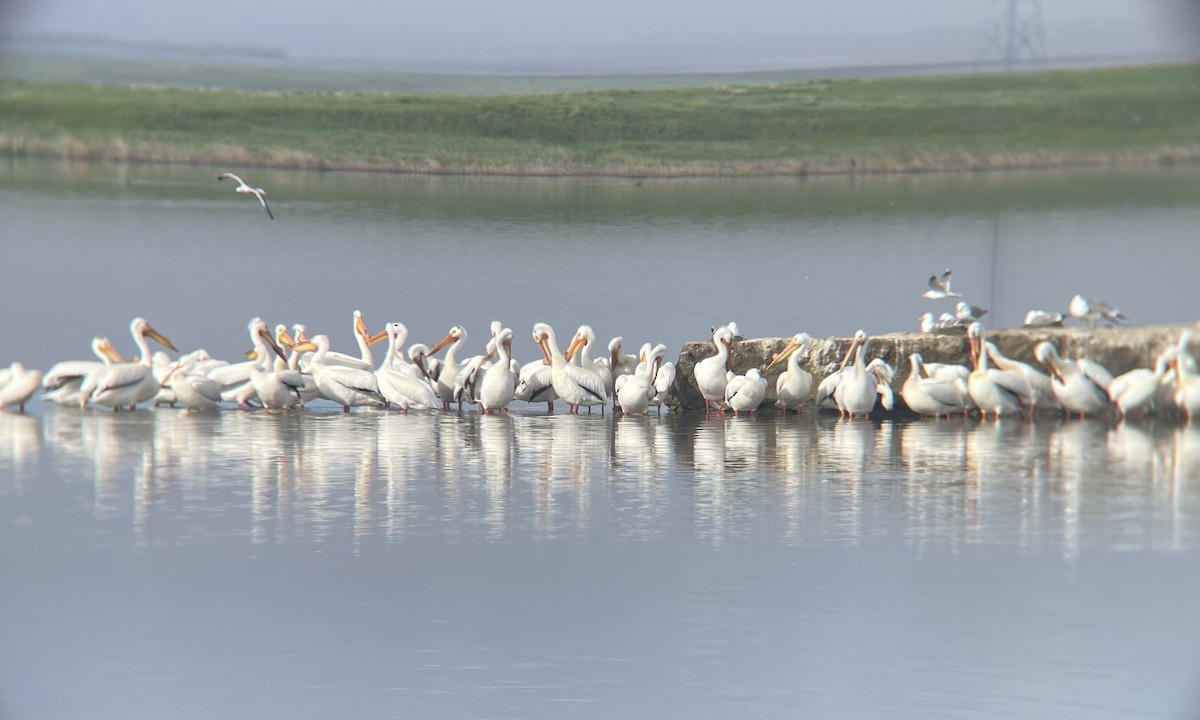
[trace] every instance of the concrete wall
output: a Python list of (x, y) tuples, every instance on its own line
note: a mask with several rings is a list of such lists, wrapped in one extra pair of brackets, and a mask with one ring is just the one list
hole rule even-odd
[[(1091, 329), (1073, 328), (1002, 329), (986, 331), (986, 339), (993, 342), (1005, 356), (1038, 366), (1032, 351), (1043, 340), (1051, 341), (1065, 358), (1085, 357), (1100, 363), (1116, 376), (1138, 367), (1152, 367), (1157, 357), (1166, 347), (1176, 344), (1183, 330), (1191, 326), (1200, 337), (1200, 326), (1158, 325)], [(895, 368), (894, 388), (897, 413), (908, 413), (899, 392), (909, 372), (909, 355), (918, 351), (926, 362), (969, 364), (969, 355), (965, 330), (955, 329), (923, 333), (896, 333), (873, 336), (867, 361), (880, 356)], [(694, 381), (694, 367), (697, 362), (716, 353), (712, 341), (685, 343), (677, 362), (677, 378), (666, 403), (674, 411), (703, 412), (704, 404)], [(752, 367), (765, 368), (773, 356), (788, 344), (790, 337), (741, 340), (734, 343), (732, 353), (734, 372), (743, 373)], [(814, 374), (814, 386), (838, 365), (851, 342), (851, 338), (814, 339), (807, 358), (800, 364)], [(767, 374), (768, 394), (763, 406), (774, 410), (776, 377), (786, 369), (786, 362), (780, 362)], [(1197, 355), (1198, 343), (1193, 340), (1192, 353)], [(814, 410), (811, 399), (806, 412)]]

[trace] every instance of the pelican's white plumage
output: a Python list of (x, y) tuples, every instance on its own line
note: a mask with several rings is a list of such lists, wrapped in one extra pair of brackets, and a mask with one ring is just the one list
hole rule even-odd
[(834, 399), (840, 411), (850, 414), (851, 419), (856, 415), (867, 417), (874, 407), (879, 394), (880, 378), (873, 372), (869, 372), (864, 358), (869, 351), (871, 341), (861, 329), (855, 336), (856, 349), (854, 362), (842, 370), (840, 378), (834, 391)]
[(438, 393), (443, 403), (443, 409), (449, 409), (451, 403), (454, 399), (455, 382), (459, 373), (462, 369), (457, 357), (468, 337), (466, 329), (461, 326), (453, 326), (446, 335), (428, 351), (431, 356), (447, 345), (450, 345), (437, 378)]
[(177, 401), (189, 412), (196, 410), (211, 410), (216, 408), (221, 400), (222, 387), (220, 383), (204, 374), (197, 372), (199, 362), (192, 357), (177, 362), (164, 381), (173, 391)]
[(984, 341), (983, 345), (990, 361), (995, 364), (998, 369), (1020, 375), (1027, 381), (1031, 392), (1030, 402), (1034, 408), (1057, 408), (1061, 406), (1054, 393), (1050, 376), (1026, 363), (1011, 359), (1001, 353), (997, 347), (990, 341)]
[(317, 335), (304, 345), (302, 349), (315, 351), (310, 366), (313, 377), (323, 396), (341, 405), (344, 413), (349, 413), (351, 406), (383, 406), (387, 401), (379, 390), (378, 381), (374, 372), (324, 363), (329, 347), (329, 338), (324, 335)]
[(765, 398), (767, 387), (767, 382), (762, 376), (761, 371), (757, 368), (751, 368), (743, 375), (737, 375), (727, 380), (725, 402), (733, 410), (736, 418), (742, 411), (749, 412), (752, 416)]
[(441, 404), (436, 392), (421, 368), (404, 360), (401, 349), (408, 335), (408, 329), (403, 323), (391, 322), (384, 327), (388, 337), (388, 348), (384, 361), (376, 371), (376, 375), (380, 392), (390, 404), (397, 406), (406, 413), (410, 407), (437, 409)]
[(0, 377), (0, 410), (9, 406), (17, 406), (20, 412), (24, 412), (24, 407), (29, 398), (39, 389), (42, 378), (42, 372), (36, 369), (26, 369), (21, 362), (12, 362), (9, 367)]
[(133, 407), (154, 397), (160, 387), (152, 374), (151, 355), (147, 341), (148, 337), (173, 350), (179, 352), (171, 341), (156, 331), (144, 318), (137, 317), (130, 323), (130, 332), (140, 352), (138, 362), (111, 365), (99, 374), (88, 400), (117, 410), (122, 407)]
[(813, 386), (812, 374), (800, 366), (799, 361), (807, 352), (812, 340), (808, 333), (797, 333), (789, 343), (772, 361), (767, 367), (767, 371), (782, 359), (787, 358), (787, 367), (776, 379), (776, 406), (781, 408), (786, 415), (788, 408), (795, 408), (798, 414), (811, 395)]
[[(81, 399), (85, 400), (95, 385), (96, 376), (104, 371), (111, 364), (124, 362), (116, 352), (108, 338), (98, 336), (93, 338), (91, 345), (92, 351), (100, 361), (62, 361), (55, 364), (42, 377), (42, 400), (66, 405), (79, 403)], [(82, 393), (82, 388), (86, 384), (88, 388), (87, 394)]]
[(959, 377), (940, 379), (928, 373), (922, 357), (919, 353), (913, 353), (910, 357), (910, 372), (901, 389), (901, 395), (907, 405), (912, 411), (922, 415), (939, 416), (966, 411), (971, 402), (966, 379)]
[(495, 337), (497, 360), (485, 370), (478, 391), (478, 400), (485, 414), (498, 409), (507, 414), (509, 405), (514, 398), (517, 376), (513, 369), (511, 359), (511, 350), (513, 331), (509, 328), (502, 328)]
[(1074, 412), (1079, 414), (1081, 418), (1085, 415), (1100, 412), (1109, 406), (1107, 388), (1112, 379), (1110, 374), (1105, 378), (1106, 371), (1102, 374), (1096, 372), (1094, 364), (1081, 365), (1068, 359), (1060, 357), (1056, 349), (1051, 343), (1043, 341), (1035, 349), (1035, 357), (1047, 367), (1052, 377), (1052, 388), (1055, 396), (1068, 414)]
[(968, 338), (976, 364), (967, 381), (969, 394), (985, 419), (989, 412), (996, 416), (1019, 413), (1024, 405), (1032, 404), (1032, 391), (1027, 380), (1019, 374), (990, 367), (985, 346), (986, 340), (982, 327), (979, 323), (973, 323), (968, 329)]
[(716, 355), (703, 359), (695, 364), (694, 369), (695, 380), (705, 402), (706, 417), (714, 403), (719, 412), (723, 412), (727, 381), (727, 373), (732, 370), (731, 348), (735, 332), (727, 326), (720, 326), (713, 331), (712, 341), (717, 351)]
[(598, 375), (568, 363), (558, 347), (553, 330), (548, 324), (538, 323), (534, 326), (533, 335), (535, 340), (546, 354), (550, 355), (552, 372), (552, 384), (557, 395), (567, 402), (569, 412), (577, 413), (580, 405), (592, 403), (603, 403), (608, 400), (604, 393), (604, 386)]
[(590, 356), (590, 347), (595, 343), (595, 333), (589, 325), (581, 325), (577, 330), (567, 350), (564, 354), (564, 358), (569, 362), (578, 354), (580, 368), (597, 376), (604, 390), (604, 401), (599, 401), (589, 397), (588, 401), (582, 404), (591, 411), (591, 406), (600, 405), (603, 412), (603, 406), (612, 395), (614, 388), (614, 382), (612, 372), (607, 363), (600, 363), (592, 360)]
[(1154, 406), (1162, 380), (1174, 361), (1177, 349), (1170, 348), (1157, 358), (1155, 369), (1139, 368), (1131, 370), (1113, 379), (1107, 389), (1110, 400), (1122, 418), (1133, 412), (1140, 412), (1145, 416)]

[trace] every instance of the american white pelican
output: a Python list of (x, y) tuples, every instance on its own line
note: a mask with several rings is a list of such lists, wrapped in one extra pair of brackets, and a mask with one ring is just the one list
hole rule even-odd
[(95, 377), (111, 364), (124, 362), (107, 338), (98, 336), (93, 338), (91, 346), (93, 352), (101, 361), (61, 361), (50, 368), (43, 377), (42, 382), (43, 391), (42, 400), (64, 405), (78, 404), (82, 399), (86, 399), (81, 390), (86, 381), (89, 395), (95, 384)]
[(0, 383), (0, 410), (8, 406), (17, 405), (19, 412), (23, 413), (26, 402), (39, 388), (42, 378), (42, 372), (36, 369), (26, 369), (22, 363), (14, 361), (4, 373)]
[[(864, 361), (870, 347), (870, 340), (861, 329), (855, 336), (857, 347), (854, 362), (842, 370), (840, 379), (834, 392), (834, 399), (840, 410), (849, 415), (852, 420), (856, 414), (866, 418), (874, 408), (880, 390), (881, 380), (875, 372), (869, 371)], [(861, 342), (857, 342), (860, 335), (864, 338)]]
[(612, 374), (615, 383), (616, 378), (625, 375), (633, 374), (641, 361), (638, 356), (622, 353), (623, 336), (616, 336), (607, 345), (610, 356), (608, 365)]
[(266, 199), (266, 192), (261, 188), (249, 186), (241, 177), (229, 172), (225, 172), (218, 176), (217, 180), (222, 181), (228, 178), (236, 181), (239, 185), (235, 188), (236, 192), (253, 194), (258, 200), (268, 215), (271, 220), (275, 219)]
[(1035, 309), (1029, 311), (1026, 315), (1023, 323), (1024, 327), (1049, 327), (1062, 326), (1064, 321), (1064, 317), (1062, 313), (1052, 313)]
[(477, 404), (478, 390), (483, 378), (485, 370), (491, 367), (493, 358), (496, 354), (496, 342), (494, 336), (488, 340), (483, 354), (474, 356), (461, 365), (458, 373), (455, 379), (452, 397), (461, 411), (463, 401), (473, 404)]
[(694, 367), (694, 373), (697, 385), (705, 402), (706, 418), (709, 414), (710, 407), (715, 406), (719, 415), (724, 413), (725, 392), (727, 384), (727, 372), (732, 371), (731, 347), (735, 333), (727, 326), (722, 326), (715, 329), (712, 338), (717, 354), (697, 362)]
[(1194, 368), (1194, 360), (1186, 348), (1192, 333), (1186, 332), (1179, 345), (1183, 349), (1178, 349), (1175, 353), (1175, 362), (1176, 390), (1173, 398), (1176, 405), (1184, 414), (1187, 421), (1200, 414), (1200, 377)]
[(1110, 403), (1106, 387), (1111, 383), (1111, 375), (1107, 378), (1097, 377), (1093, 367), (1082, 365), (1060, 357), (1056, 349), (1051, 343), (1043, 341), (1035, 349), (1035, 358), (1046, 366), (1052, 378), (1052, 387), (1054, 394), (1068, 415), (1073, 412), (1078, 412), (1081, 420), (1085, 414), (1096, 413), (1105, 409)]
[[(266, 410), (284, 410), (302, 403), (301, 389), (304, 385), (304, 380), (299, 371), (288, 369), (286, 365), (287, 357), (277, 343), (266, 322), (259, 318), (254, 318), (249, 322), (248, 329), (257, 357), (257, 363), (251, 367), (250, 381), (260, 402)], [(273, 366), (271, 351), (280, 359), (279, 367)]]
[(600, 405), (603, 413), (604, 405), (612, 395), (614, 388), (614, 380), (611, 369), (605, 364), (593, 361), (590, 355), (590, 349), (595, 341), (595, 333), (589, 325), (581, 325), (577, 331), (563, 357), (570, 363), (578, 350), (579, 367), (597, 375), (603, 386), (605, 399), (604, 403), (590, 402), (584, 403), (590, 413), (593, 405)]
[(598, 375), (567, 363), (557, 344), (553, 329), (545, 323), (536, 323), (533, 332), (534, 338), (545, 354), (550, 355), (552, 372), (552, 383), (555, 391), (568, 405), (568, 412), (578, 414), (579, 405), (596, 403), (603, 404), (608, 400), (604, 393), (604, 387)]
[[(299, 361), (301, 354), (294, 348), (298, 343), (287, 330), (283, 324), (277, 324), (275, 328), (275, 343), (281, 348), (285, 347), (289, 348), (288, 356), (282, 367), (276, 362), (276, 370), (286, 369), (297, 372), (301, 384), (296, 388), (299, 394), (299, 406), (303, 409), (306, 404), (320, 397), (321, 393), (311, 374), (300, 370)], [(293, 326), (303, 331), (304, 325)]]
[(497, 360), (486, 370), (478, 389), (478, 400), (483, 409), (484, 414), (490, 414), (492, 410), (501, 410), (503, 414), (508, 415), (508, 406), (514, 398), (517, 377), (513, 370), (511, 359), (511, 351), (513, 332), (510, 328), (502, 328), (495, 337)]
[(447, 345), (451, 345), (445, 356), (440, 373), (437, 376), (438, 393), (443, 403), (443, 409), (449, 410), (451, 402), (454, 398), (454, 384), (461, 367), (458, 361), (457, 356), (469, 336), (463, 326), (454, 326), (448, 331), (447, 335), (434, 345), (429, 352), (431, 356)]
[(403, 357), (401, 349), (408, 335), (408, 329), (403, 323), (391, 322), (384, 327), (388, 337), (388, 348), (386, 358), (376, 372), (380, 392), (390, 404), (398, 406), (406, 414), (410, 407), (433, 409), (439, 408), (441, 403), (433, 386), (420, 367), (408, 363)]
[(943, 415), (948, 416), (952, 413), (966, 412), (971, 403), (966, 378), (939, 379), (930, 375), (927, 371), (920, 353), (913, 353), (910, 357), (910, 372), (901, 389), (901, 396), (912, 411), (919, 414), (939, 417)]
[(1070, 316), (1088, 324), (1091, 328), (1095, 328), (1099, 320), (1103, 319), (1112, 324), (1119, 324), (1127, 319), (1122, 312), (1106, 302), (1097, 300), (1089, 300), (1078, 294), (1071, 299), (1068, 312)]
[(329, 338), (324, 335), (318, 335), (298, 346), (298, 350), (315, 351), (309, 368), (323, 396), (343, 406), (343, 413), (349, 413), (352, 406), (384, 406), (388, 400), (379, 392), (378, 380), (373, 372), (337, 365), (327, 365), (324, 360), (329, 350)]
[(735, 375), (727, 380), (725, 402), (734, 412), (735, 417), (739, 417), (741, 411), (747, 411), (752, 417), (765, 398), (767, 387), (767, 382), (762, 376), (761, 371), (757, 368), (751, 368), (743, 375)]
[(1054, 393), (1050, 376), (1036, 368), (1026, 363), (1011, 359), (1002, 354), (992, 342), (983, 340), (982, 345), (985, 349), (989, 359), (998, 369), (1020, 375), (1025, 379), (1029, 386), (1031, 392), (1030, 403), (1032, 407), (1037, 409), (1048, 408), (1058, 409), (1060, 405)]
[(1129, 413), (1141, 411), (1143, 419), (1154, 406), (1161, 382), (1174, 361), (1177, 351), (1173, 346), (1158, 357), (1154, 369), (1144, 368), (1133, 369), (1113, 379), (1107, 389), (1108, 395), (1120, 418), (1124, 419)]
[(115, 364), (105, 369), (99, 376), (89, 398), (91, 402), (109, 407), (116, 411), (127, 405), (131, 410), (139, 403), (149, 400), (155, 396), (159, 386), (152, 372), (148, 337), (178, 353), (178, 351), (171, 341), (153, 328), (144, 318), (138, 317), (131, 322), (130, 332), (140, 352), (139, 360), (133, 363)]
[(987, 314), (988, 310), (978, 306), (971, 305), (963, 301), (959, 301), (956, 305), (955, 312), (955, 318), (959, 325), (969, 325), (980, 320), (983, 316)]
[[(515, 399), (531, 403), (546, 402), (548, 406), (547, 413), (553, 412), (553, 405), (558, 396), (553, 387), (553, 371), (551, 357), (543, 345), (538, 343), (544, 355), (541, 359), (524, 364), (520, 367), (517, 384), (515, 391)], [(536, 329), (534, 335), (535, 343), (537, 340)]]
[(853, 337), (850, 345), (837, 369), (826, 376), (818, 385), (816, 401), (818, 408), (838, 409), (840, 414), (845, 413), (837, 404), (835, 398), (837, 387), (842, 378), (842, 374), (854, 353), (858, 345), (866, 341), (866, 333), (862, 330), (858, 330)]
[[(342, 366), (362, 370), (374, 371), (375, 363), (371, 346), (386, 338), (386, 330), (372, 335), (368, 331), (362, 313), (358, 310), (354, 310), (352, 314), (352, 332), (361, 354), (357, 357), (335, 351), (328, 352), (325, 361), (326, 366)], [(306, 329), (303, 325), (295, 325), (295, 343), (300, 344), (307, 342)], [(300, 370), (307, 370), (306, 358), (302, 358), (299, 365)]]
[(990, 367), (985, 346), (986, 341), (982, 326), (978, 323), (973, 323), (968, 329), (968, 340), (975, 363), (975, 368), (968, 377), (967, 385), (970, 396), (978, 407), (985, 420), (989, 412), (998, 419), (1001, 415), (1019, 413), (1024, 405), (1030, 405), (1032, 401), (1032, 391), (1027, 380), (1019, 374)]
[(643, 360), (635, 369), (634, 373), (618, 377), (615, 383), (616, 399), (623, 415), (645, 414), (655, 394), (655, 389), (652, 381), (654, 369), (654, 364), (648, 360)]
[(778, 377), (776, 381), (777, 407), (781, 407), (785, 416), (789, 407), (795, 408), (799, 416), (805, 402), (811, 397), (813, 386), (813, 375), (799, 365), (800, 358), (807, 353), (813, 339), (806, 333), (797, 333), (780, 353), (776, 354), (766, 369), (768, 371), (781, 360), (787, 358), (787, 367)]
[(222, 384), (202, 373), (196, 372), (199, 362), (191, 357), (178, 361), (162, 382), (173, 390), (176, 400), (189, 412), (196, 410), (202, 411), (215, 409), (221, 400)]
[(652, 375), (652, 383), (655, 391), (650, 400), (651, 405), (657, 407), (657, 413), (661, 415), (661, 408), (667, 397), (676, 378), (676, 368), (673, 362), (665, 361), (667, 347), (659, 342), (648, 354), (648, 360), (652, 362), (655, 368)]
[(961, 294), (955, 293), (951, 291), (951, 287), (952, 273), (950, 269), (946, 269), (940, 276), (936, 275), (931, 276), (929, 280), (929, 285), (930, 289), (923, 293), (923, 297), (930, 299), (940, 299), (961, 297)]

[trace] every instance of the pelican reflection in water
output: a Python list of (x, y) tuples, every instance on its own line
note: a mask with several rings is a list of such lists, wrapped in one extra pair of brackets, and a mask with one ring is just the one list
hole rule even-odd
[[(889, 529), (876, 522), (882, 514), (902, 512), (904, 541), (922, 546), (983, 542), (1015, 532), (1024, 546), (1074, 555), (1085, 541), (1180, 547), (1194, 537), (1193, 518), (1200, 517), (1200, 428), (1152, 422), (1135, 426), (1029, 420), (1006, 416), (994, 421), (852, 423), (831, 418), (708, 421), (678, 417), (498, 416), (376, 413), (273, 416), (241, 413), (191, 414), (179, 410), (140, 414), (87, 413), (66, 406), (38, 416), (0, 416), (0, 494), (24, 496), (47, 474), (77, 488), (70, 496), (81, 511), (107, 521), (126, 516), (141, 543), (192, 542), (206, 532), (231, 533), (254, 543), (310, 543), (345, 537), (361, 550), (375, 538), (402, 543), (414, 532), (484, 532), (491, 541), (511, 539), (516, 531), (542, 538), (590, 532), (610, 523), (621, 536), (653, 536), (684, 517), (689, 531), (717, 543), (772, 532), (804, 542), (856, 542)], [(1153, 531), (1129, 535), (1132, 524)]]

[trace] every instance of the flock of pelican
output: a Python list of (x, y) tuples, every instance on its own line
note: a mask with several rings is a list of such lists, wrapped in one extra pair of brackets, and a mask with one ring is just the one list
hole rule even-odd
[[(388, 323), (382, 332), (370, 334), (360, 311), (353, 312), (353, 331), (359, 350), (358, 356), (334, 351), (326, 334), (309, 338), (303, 325), (269, 327), (260, 317), (251, 320), (247, 328), (252, 349), (240, 363), (214, 359), (203, 349), (182, 354), (173, 361), (164, 351), (150, 352), (149, 339), (179, 354), (177, 347), (142, 318), (132, 320), (129, 330), (139, 354), (135, 361), (125, 362), (107, 338), (94, 337), (91, 347), (98, 360), (60, 361), (43, 374), (16, 363), (0, 373), (0, 407), (23, 407), (40, 387), (44, 401), (84, 408), (92, 405), (131, 410), (144, 403), (179, 405), (189, 410), (214, 410), (222, 404), (289, 411), (320, 397), (341, 406), (346, 413), (353, 407), (450, 409), (451, 405), (476, 404), (482, 413), (507, 413), (512, 400), (546, 404), (549, 412), (560, 397), (572, 412), (599, 407), (601, 413), (610, 401), (625, 414), (646, 414), (651, 406), (659, 412), (676, 375), (674, 364), (666, 361), (666, 345), (643, 345), (638, 356), (622, 354), (623, 338), (612, 338), (603, 357), (591, 357), (597, 338), (589, 325), (579, 326), (565, 352), (560, 348), (553, 328), (543, 323), (534, 324), (532, 336), (542, 356), (523, 365), (512, 356), (513, 330), (494, 321), (483, 353), (464, 358), (468, 332), (458, 325), (432, 346), (416, 343), (403, 350), (409, 333), (404, 323)], [(377, 368), (371, 347), (386, 338), (387, 352)], [(444, 359), (434, 357), (445, 347)]]

